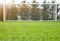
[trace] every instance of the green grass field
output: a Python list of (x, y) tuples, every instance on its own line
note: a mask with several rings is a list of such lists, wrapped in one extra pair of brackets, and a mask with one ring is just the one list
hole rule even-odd
[(0, 22), (0, 41), (60, 41), (60, 22), (35, 22), (37, 21), (33, 22), (27, 22), (23, 21), (25, 22)]

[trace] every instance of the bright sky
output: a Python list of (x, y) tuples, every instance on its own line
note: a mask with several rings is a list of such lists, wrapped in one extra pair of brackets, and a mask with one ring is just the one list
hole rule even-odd
[[(17, 3), (18, 4), (22, 2), (24, 0), (14, 0), (16, 4)], [(10, 4), (12, 1), (13, 0), (6, 0), (6, 4)], [(42, 0), (36, 0), (37, 2), (42, 3), (44, 1)], [(2, 4), (4, 0), (0, 0), (0, 4)], [(26, 0), (26, 2), (32, 2), (32, 0)], [(60, 3), (60, 0), (56, 0), (57, 3)], [(50, 0), (46, 0), (50, 2), (52, 1)]]

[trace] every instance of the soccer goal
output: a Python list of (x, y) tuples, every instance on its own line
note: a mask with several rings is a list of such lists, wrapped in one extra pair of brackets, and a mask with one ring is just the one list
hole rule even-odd
[(3, 21), (24, 21), (24, 20), (28, 21), (26, 20), (31, 21), (29, 20), (34, 21), (32, 20), (36, 21), (34, 20), (42, 21), (46, 21), (44, 20), (51, 21), (57, 21), (57, 4), (55, 3), (26, 3), (14, 4), (16, 3), (9, 4), (5, 4), (4, 2), (3, 7)]

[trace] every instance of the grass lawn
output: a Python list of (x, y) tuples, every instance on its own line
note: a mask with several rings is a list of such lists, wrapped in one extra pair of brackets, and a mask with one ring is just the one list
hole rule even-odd
[(37, 21), (33, 22), (29, 22), (23, 21), (25, 22), (0, 22), (0, 41), (60, 41), (60, 22), (35, 22)]

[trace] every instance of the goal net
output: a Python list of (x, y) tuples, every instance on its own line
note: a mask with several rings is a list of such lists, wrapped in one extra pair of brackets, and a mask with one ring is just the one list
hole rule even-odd
[(53, 3), (41, 3), (43, 4), (39, 3), (23, 3), (19, 4), (10, 4), (6, 5), (8, 4), (3, 4), (3, 20), (6, 21), (13, 21), (14, 20), (19, 21), (23, 20), (21, 21), (26, 20), (31, 21), (29, 20), (33, 21), (31, 20), (37, 20), (41, 21), (42, 19), (42, 21), (49, 20), (57, 21), (57, 4)]

